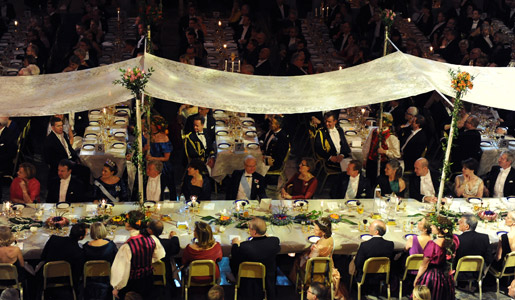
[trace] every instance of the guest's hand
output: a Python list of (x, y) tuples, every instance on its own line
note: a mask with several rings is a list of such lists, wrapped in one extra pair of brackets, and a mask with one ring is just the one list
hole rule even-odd
[(318, 125), (321, 124), (321, 121), (317, 118), (314, 116), (311, 117), (311, 122), (314, 124)]
[(339, 161), (338, 160), (337, 156), (331, 156), (329, 159), (330, 161), (335, 163)]
[(237, 244), (239, 246), (240, 245), (240, 241), (239, 237), (236, 237), (232, 239), (232, 244)]
[(174, 231), (171, 231), (169, 234), (169, 238), (171, 238), (177, 235), (178, 234)]
[(206, 164), (208, 166), (212, 169), (214, 168), (215, 160), (215, 159), (216, 158), (212, 157), (210, 158), (209, 158)]
[(119, 299), (118, 292), (120, 292), (116, 289), (113, 289), (112, 293), (115, 298)]
[(386, 150), (381, 147), (379, 148), (377, 149), (379, 150), (377, 150), (379, 154), (385, 154), (386, 152)]
[(26, 191), (27, 189), (27, 185), (25, 181), (26, 180), (21, 180), (19, 184), (21, 189), (23, 190), (21, 191)]
[(337, 162), (340, 163), (344, 158), (344, 156), (340, 154), (336, 156)]
[(154, 160), (154, 158), (149, 154), (147, 154), (146, 159), (149, 160)]
[(423, 198), (424, 202), (431, 203), (436, 203), (438, 199), (434, 196), (426, 196)]

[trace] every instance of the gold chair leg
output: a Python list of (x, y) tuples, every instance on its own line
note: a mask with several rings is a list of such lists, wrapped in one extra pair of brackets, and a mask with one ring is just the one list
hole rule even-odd
[(353, 279), (353, 275), (354, 277), (353, 273), (350, 278), (349, 289), (349, 294), (351, 294)]
[(496, 278), (496, 287), (497, 285), (496, 294), (496, 299), (498, 300), (499, 298), (499, 292), (500, 294), (499, 285), (499, 278)]
[(402, 290), (403, 282), (401, 279), (399, 282), (399, 300), (403, 299), (402, 298)]
[(390, 288), (390, 284), (388, 282), (387, 287), (387, 296), (388, 298), (386, 299), (390, 300), (391, 294)]
[(361, 300), (361, 285), (358, 283), (357, 287), (358, 291), (358, 300)]
[(482, 300), (482, 280), (480, 280), (478, 281), (479, 293), (479, 300)]
[(188, 289), (189, 288), (185, 287), (185, 300), (188, 300)]
[(238, 289), (236, 285), (235, 287), (234, 294), (234, 300), (237, 300)]

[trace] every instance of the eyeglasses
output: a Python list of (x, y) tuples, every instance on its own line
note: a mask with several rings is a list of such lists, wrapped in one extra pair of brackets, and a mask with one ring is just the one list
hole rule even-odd
[(308, 289), (307, 292), (307, 293), (314, 294), (311, 290), (312, 289)]

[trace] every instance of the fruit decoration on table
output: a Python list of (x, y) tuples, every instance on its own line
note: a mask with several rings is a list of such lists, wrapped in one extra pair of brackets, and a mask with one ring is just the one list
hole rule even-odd
[(494, 221), (497, 219), (498, 215), (496, 212), (489, 210), (483, 210), (478, 213), (478, 217), (483, 220), (486, 221)]
[(52, 227), (59, 229), (64, 228), (62, 227), (68, 226), (70, 222), (66, 217), (62, 216), (55, 216), (47, 219), (45, 223), (46, 223), (47, 226)]

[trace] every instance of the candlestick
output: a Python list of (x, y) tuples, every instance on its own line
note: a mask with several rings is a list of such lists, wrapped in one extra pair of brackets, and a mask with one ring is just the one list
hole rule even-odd
[(228, 65), (228, 61), (229, 60), (225, 59), (225, 63), (224, 66), (225, 64), (224, 71), (229, 71), (227, 69)]
[(241, 60), (238, 60), (238, 72), (237, 70), (238, 74), (241, 70)]
[(344, 68), (341, 66), (339, 66), (339, 70), (342, 70)]
[(120, 9), (118, 6), (117, 11), (117, 21), (120, 22)]
[(157, 211), (159, 212), (161, 208), (161, 204), (157, 204)]
[(315, 17), (318, 17), (318, 8), (315, 8)]
[(234, 63), (235, 63), (233, 59), (231, 62), (231, 72), (234, 72)]
[(327, 7), (326, 10), (326, 17), (329, 17), (329, 7)]

